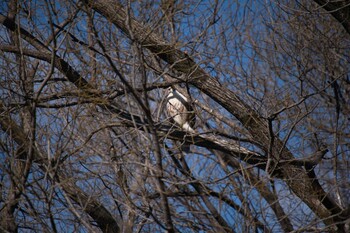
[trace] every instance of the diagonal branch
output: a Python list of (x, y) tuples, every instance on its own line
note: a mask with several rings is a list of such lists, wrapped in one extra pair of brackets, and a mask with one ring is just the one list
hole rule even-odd
[[(269, 144), (268, 129), (267, 122), (262, 118), (233, 92), (220, 84), (217, 80), (213, 78), (202, 69), (184, 52), (172, 45), (168, 43), (151, 30), (152, 29), (140, 23), (135, 19), (130, 16), (121, 4), (110, 0), (84, 0), (85, 3), (97, 12), (104, 16), (134, 41), (140, 43), (143, 47), (148, 49), (173, 67), (173, 69), (189, 76), (188, 82), (209, 96), (236, 117), (250, 133), (255, 140), (267, 148)], [(332, 218), (330, 210), (323, 200), (327, 199), (331, 201), (332, 205), (332, 209), (336, 209), (338, 213), (341, 209), (327, 194), (321, 187), (316, 187), (312, 185), (312, 181), (303, 168), (293, 166), (287, 163), (279, 165), (281, 172), (281, 177), (299, 198), (305, 202), (327, 225), (332, 225), (338, 221), (336, 217)], [(282, 150), (281, 159), (286, 160), (294, 158), (293, 154), (286, 148), (281, 140), (277, 138), (272, 152), (277, 154)], [(128, 18), (128, 25), (125, 19)]]
[[(255, 133), (259, 130), (260, 141), (264, 138), (268, 140), (266, 136), (261, 129), (265, 124), (255, 111), (254, 111), (238, 97), (235, 93), (224, 87), (215, 79), (214, 79), (195, 63), (187, 54), (156, 35), (151, 29), (141, 24), (133, 18), (128, 16), (127, 12), (122, 5), (114, 1), (108, 0), (98, 0), (96, 1), (85, 1), (88, 5), (108, 19), (130, 37), (132, 32), (133, 38), (145, 48), (146, 48), (168, 63), (172, 65), (173, 69), (190, 76), (189, 83), (195, 86), (200, 90), (207, 94), (241, 121), (246, 128), (250, 129), (252, 133)], [(126, 21), (127, 16), (129, 19), (129, 23), (132, 31), (131, 33)]]

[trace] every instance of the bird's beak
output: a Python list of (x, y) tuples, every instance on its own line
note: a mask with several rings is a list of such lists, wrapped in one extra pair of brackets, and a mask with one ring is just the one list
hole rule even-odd
[(167, 88), (166, 91), (167, 94), (171, 93), (173, 91), (173, 87), (171, 86)]

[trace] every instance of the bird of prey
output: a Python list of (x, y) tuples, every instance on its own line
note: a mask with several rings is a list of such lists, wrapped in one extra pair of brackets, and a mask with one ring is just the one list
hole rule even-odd
[[(184, 130), (190, 133), (195, 133), (194, 129), (193, 129), (195, 122), (195, 114), (191, 105), (186, 97), (179, 92), (174, 88), (170, 86), (167, 90), (167, 99), (166, 107), (168, 114), (171, 118), (172, 121), (174, 122)], [(182, 150), (186, 152), (189, 152), (189, 145), (183, 145)]]

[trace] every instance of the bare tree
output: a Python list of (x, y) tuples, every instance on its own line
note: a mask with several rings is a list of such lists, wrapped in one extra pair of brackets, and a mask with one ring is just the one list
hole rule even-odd
[[(0, 85), (1, 89), (0, 112), (0, 230), (6, 232), (214, 232), (348, 232), (350, 223), (350, 173), (349, 155), (350, 131), (349, 26), (350, 5), (343, 2), (311, 1), (119, 1), (115, 0), (43, 1), (7, 1), (0, 4)], [(171, 86), (186, 97), (196, 116), (195, 132), (181, 129), (166, 112), (166, 89)], [(183, 145), (190, 146), (190, 151), (182, 151)]]

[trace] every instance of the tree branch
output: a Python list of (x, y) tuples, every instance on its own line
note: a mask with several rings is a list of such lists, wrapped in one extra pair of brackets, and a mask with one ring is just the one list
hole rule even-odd
[[(91, 216), (101, 229), (102, 231), (107, 233), (118, 232), (121, 230), (120, 229), (117, 222), (105, 207), (99, 202), (84, 192), (69, 179), (66, 178), (63, 173), (58, 172), (59, 176), (60, 184), (64, 190), (73, 201), (85, 208), (84, 211)], [(3, 132), (6, 132), (8, 136), (12, 138), (18, 145), (25, 149), (23, 154), (28, 153), (29, 146), (33, 146), (28, 144), (28, 139), (22, 128), (17, 125), (10, 117), (7, 110), (0, 100), (0, 111), (1, 115), (0, 122), (0, 126)], [(42, 165), (43, 169), (49, 166), (47, 159), (40, 152), (35, 146), (32, 150), (33, 150), (34, 161)]]
[(350, 35), (350, 5), (348, 1), (339, 1), (319, 0), (314, 0), (314, 1), (329, 13), (342, 25), (346, 32)]

